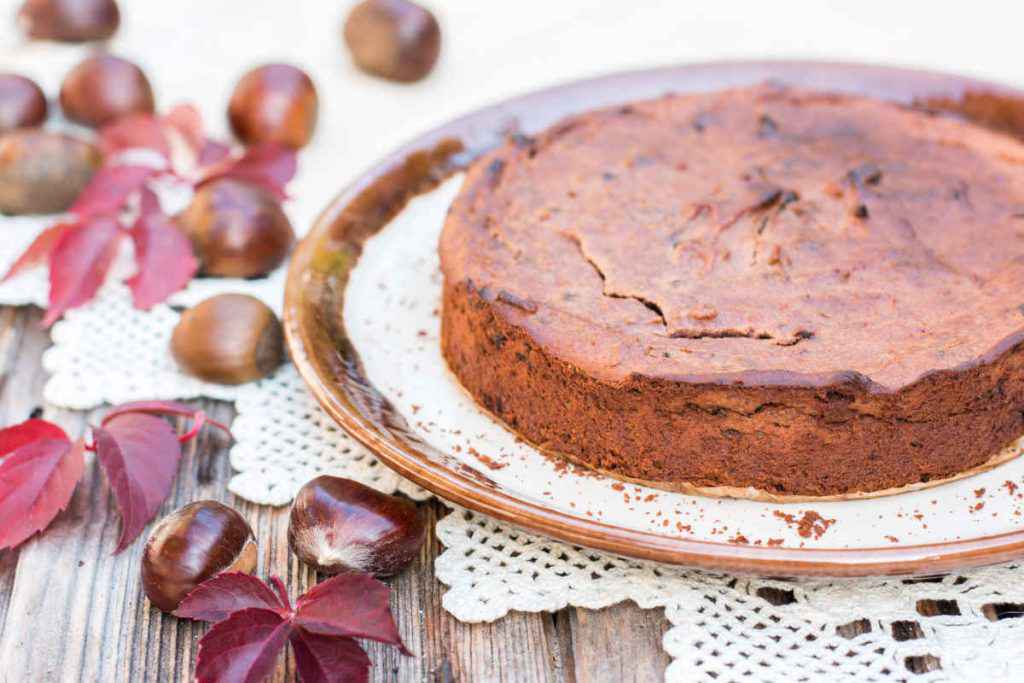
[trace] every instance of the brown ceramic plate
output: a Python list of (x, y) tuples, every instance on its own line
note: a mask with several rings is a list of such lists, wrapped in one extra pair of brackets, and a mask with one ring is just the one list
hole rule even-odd
[(863, 94), (960, 114), (987, 126), (1024, 136), (1024, 91), (952, 75), (876, 66), (806, 62), (744, 62), (703, 64), (645, 70), (572, 83), (511, 99), (468, 115), (425, 134), (378, 162), (332, 201), (293, 256), (286, 286), (285, 328), (294, 363), (320, 403), (332, 418), (397, 472), (447, 500), (538, 533), (583, 546), (629, 556), (701, 568), (773, 575), (831, 575), (932, 574), (1024, 557), (1024, 528), (970, 534), (946, 542), (868, 547), (807, 548), (742, 545), (640, 530), (570, 514), (489, 480), (422, 440), (367, 378), (362, 363), (346, 331), (342, 316), (349, 276), (367, 238), (375, 234), (416, 195), (434, 188), (440, 181), (513, 132), (533, 133), (577, 112), (673, 92), (699, 92), (774, 80), (799, 86)]

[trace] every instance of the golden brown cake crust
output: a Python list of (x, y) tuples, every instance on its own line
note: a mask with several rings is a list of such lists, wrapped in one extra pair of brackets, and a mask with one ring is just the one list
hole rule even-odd
[(623, 477), (673, 484), (756, 488), (785, 495), (834, 495), (891, 488), (948, 477), (978, 466), (1024, 431), (1024, 313), (1024, 145), (979, 127), (865, 98), (761, 86), (706, 95), (678, 96), (585, 114), (563, 122), (534, 139), (518, 138), (474, 163), (446, 223), (439, 248), (445, 278), (442, 349), (456, 376), (482, 404), (540, 447)]

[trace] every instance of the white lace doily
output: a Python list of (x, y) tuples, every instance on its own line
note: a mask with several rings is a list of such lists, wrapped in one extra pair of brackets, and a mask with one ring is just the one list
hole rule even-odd
[[(485, 102), (551, 82), (643, 64), (704, 60), (715, 57), (801, 53), (972, 70), (1011, 81), (1020, 79), (1019, 65), (1004, 55), (1019, 22), (1007, 20), (1008, 4), (993, 7), (1004, 20), (990, 23), (984, 42), (963, 40), (961, 11), (933, 13), (937, 28), (906, 40), (905, 27), (917, 20), (916, 8), (869, 2), (834, 8), (828, 3), (802, 5), (802, 22), (792, 22), (772, 4), (746, 3), (731, 10), (701, 12), (687, 18), (686, 36), (662, 28), (681, 23), (676, 2), (633, 11), (631, 3), (538, 2), (532, 10), (515, 3), (481, 12), (477, 2), (436, 2), (451, 40), (432, 82), (412, 87), (397, 87), (358, 75), (340, 52), (336, 31), (323, 23), (340, 20), (344, 8), (329, 0), (282, 3), (253, 1), (242, 31), (235, 7), (191, 0), (163, 3), (122, 1), (125, 20), (111, 47), (147, 67), (163, 107), (185, 99), (197, 102), (215, 133), (224, 134), (223, 111), (231, 83), (257, 59), (284, 59), (307, 67), (321, 87), (323, 119), (344, 125), (323, 125), (302, 159), (287, 210), (300, 234), (346, 179), (410, 136)], [(446, 549), (436, 560), (436, 576), (449, 586), (443, 606), (462, 621), (494, 621), (511, 610), (548, 611), (571, 605), (596, 609), (629, 599), (646, 609), (663, 609), (672, 624), (663, 646), (673, 659), (665, 677), (673, 682), (912, 681), (1013, 681), (1024, 644), (1024, 601), (1024, 567), (1000, 566), (928, 583), (891, 579), (785, 582), (714, 575), (614, 557), (535, 536), (473, 513), (457, 510), (436, 525)], [(236, 495), (263, 504), (286, 505), (302, 483), (321, 471), (343, 474), (389, 492), (399, 490), (419, 500), (430, 494), (399, 478), (332, 423), (311, 398), (291, 365), (259, 383), (233, 388), (202, 383), (178, 373), (165, 348), (181, 307), (223, 291), (248, 291), (279, 310), (283, 271), (261, 281), (197, 280), (168, 303), (147, 312), (133, 310), (126, 288), (112, 280), (93, 304), (71, 312), (53, 328), (54, 345), (43, 358), (50, 376), (44, 395), (52, 404), (78, 409), (136, 399), (209, 397), (235, 401), (237, 442), (229, 454), (236, 473), (228, 486)], [(0, 68), (29, 74), (53, 95), (62, 76), (90, 47), (24, 43), (11, 25), (0, 34)], [(0, 269), (4, 270), (48, 221), (40, 218), (0, 218)], [(38, 269), (0, 286), (0, 304), (45, 304), (46, 271)], [(608, 36), (622, 36), (624, 26), (645, 40), (616, 42), (617, 50), (607, 50)], [(937, 659), (942, 669), (918, 676), (909, 666)], [(0, 0), (0, 16), (11, 17), (21, 0)], [(744, 32), (743, 42), (730, 39), (749, 26), (771, 26), (771, 30)], [(121, 274), (131, 270), (130, 251), (116, 266)], [(925, 607), (921, 600), (935, 600), (941, 609)]]

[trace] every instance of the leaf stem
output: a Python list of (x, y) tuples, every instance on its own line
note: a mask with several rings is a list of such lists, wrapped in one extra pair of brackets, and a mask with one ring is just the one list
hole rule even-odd
[(178, 437), (179, 443), (185, 443), (195, 437), (199, 432), (207, 420), (205, 412), (201, 410), (199, 410), (194, 413), (193, 417), (194, 421), (192, 427), (186, 432)]

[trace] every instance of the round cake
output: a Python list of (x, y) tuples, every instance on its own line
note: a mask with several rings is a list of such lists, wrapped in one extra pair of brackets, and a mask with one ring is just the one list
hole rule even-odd
[(452, 372), (479, 403), (540, 450), (619, 478), (675, 490), (758, 497), (850, 497), (924, 485), (989, 467), (1012, 454), (1004, 449), (1024, 433), (1024, 143), (965, 121), (864, 97), (764, 86), (704, 94), (678, 95), (582, 114), (531, 138), (519, 135), (473, 163), (445, 224), (439, 248), (443, 275), (442, 349)]

